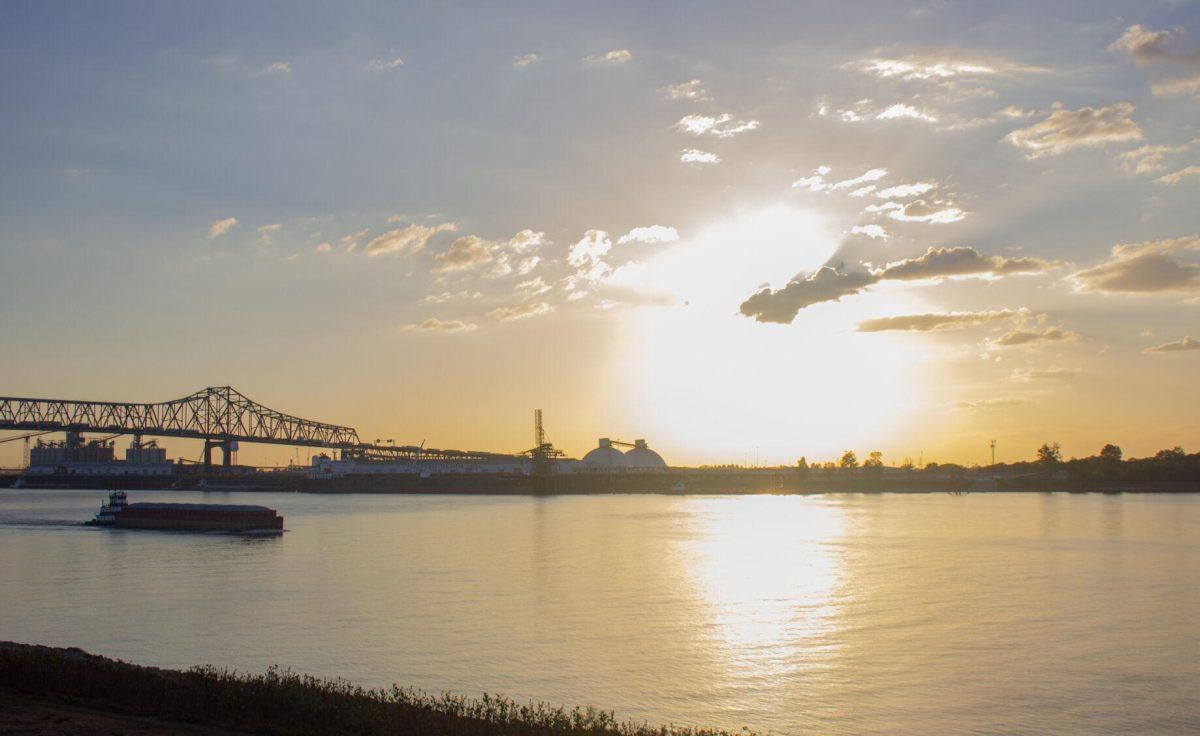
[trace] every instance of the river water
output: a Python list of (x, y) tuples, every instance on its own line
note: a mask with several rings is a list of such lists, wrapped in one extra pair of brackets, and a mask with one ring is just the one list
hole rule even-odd
[(0, 490), (0, 639), (76, 647), (138, 663), (180, 667), (208, 663), (258, 672), (273, 664), (370, 685), (399, 685), (567, 704), (591, 704), (637, 720), (791, 733), (956, 733), (1097, 734), (1200, 732), (1200, 495), (854, 494), (817, 496), (625, 496), (501, 497), (132, 492), (131, 499), (267, 504), (285, 515), (287, 533), (273, 538), (108, 530), (77, 526), (98, 508), (102, 492)]

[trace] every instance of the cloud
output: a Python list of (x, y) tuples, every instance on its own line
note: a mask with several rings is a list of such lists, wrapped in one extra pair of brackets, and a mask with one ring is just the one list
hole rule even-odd
[(531, 298), (538, 296), (551, 290), (553, 287), (548, 284), (539, 276), (526, 281), (517, 283), (514, 288), (516, 292), (522, 295), (526, 298)]
[(315, 246), (315, 251), (319, 253), (328, 253), (332, 251), (332, 245), (328, 242), (323, 242)]
[(680, 161), (684, 163), (693, 164), (715, 164), (720, 162), (721, 158), (717, 154), (696, 149), (681, 149)]
[(515, 56), (512, 63), (515, 68), (525, 68), (541, 60), (541, 56), (536, 53), (528, 53), (523, 55)]
[(861, 332), (905, 331), (940, 331), (978, 325), (998, 321), (1006, 321), (1024, 313), (1024, 311), (1004, 309), (991, 311), (934, 313), (894, 316), (867, 320), (859, 324), (857, 329)]
[(686, 82), (661, 87), (659, 91), (666, 99), (673, 100), (700, 101), (706, 101), (710, 99), (707, 91), (704, 87), (702, 81), (698, 79), (693, 79)]
[(1166, 170), (1166, 156), (1186, 151), (1200, 139), (1177, 146), (1159, 145), (1144, 145), (1136, 149), (1119, 154), (1118, 159), (1121, 169), (1129, 173), (1142, 174), (1155, 173)]
[(898, 221), (911, 222), (920, 222), (936, 224), (947, 224), (961, 221), (967, 214), (962, 210), (945, 201), (937, 201), (927, 202), (921, 198), (902, 205), (895, 202), (889, 202), (878, 205), (868, 205), (865, 209), (869, 212), (887, 212), (889, 217)]
[(876, 224), (860, 225), (852, 227), (850, 232), (853, 234), (860, 234), (872, 239), (888, 239), (888, 232), (881, 226)]
[(1059, 262), (1027, 257), (1012, 258), (981, 254), (972, 247), (960, 246), (947, 248), (929, 248), (922, 256), (890, 263), (878, 273), (881, 279), (898, 280), (913, 280), (962, 276), (989, 275), (998, 276), (1041, 273), (1062, 266)]
[(1045, 69), (1018, 64), (1001, 58), (989, 58), (953, 53), (932, 53), (911, 55), (898, 58), (872, 58), (853, 63), (860, 71), (885, 79), (900, 79), (908, 81), (935, 81), (940, 82), (960, 77), (975, 77), (1005, 75), (1023, 72), (1041, 72)]
[(460, 320), (442, 320), (435, 317), (431, 317), (419, 323), (402, 325), (400, 330), (407, 331), (419, 331), (443, 333), (468, 332), (477, 329), (477, 325), (473, 323), (467, 323)]
[(516, 266), (516, 270), (519, 275), (526, 275), (532, 271), (538, 265), (541, 260), (539, 256), (533, 255), (521, 259)]
[(958, 409), (966, 411), (979, 412), (1003, 409), (1023, 405), (1027, 403), (1024, 399), (1013, 397), (998, 397), (972, 401), (960, 401), (955, 405)]
[(1172, 31), (1152, 31), (1145, 29), (1138, 23), (1127, 28), (1123, 35), (1109, 46), (1109, 51), (1127, 51), (1133, 59), (1139, 63), (1147, 63), (1163, 57), (1167, 54), (1166, 47), (1172, 36)]
[(922, 120), (928, 122), (937, 122), (937, 117), (933, 116), (914, 107), (905, 104), (897, 103), (878, 113), (875, 117), (880, 120), (897, 119), (902, 119), (904, 118)]
[(1052, 367), (1047, 369), (1015, 369), (1009, 377), (1009, 381), (1024, 383), (1039, 381), (1051, 381), (1062, 380), (1077, 377), (1081, 372), (1077, 370)]
[(805, 278), (797, 277), (779, 291), (765, 287), (740, 304), (740, 313), (761, 322), (789, 323), (794, 320), (799, 310), (820, 302), (837, 301), (842, 297), (856, 294), (881, 281), (888, 280), (908, 281), (963, 276), (1002, 276), (1040, 273), (1059, 267), (1061, 263), (1026, 257), (1012, 258), (982, 255), (973, 248), (972, 247), (930, 248), (921, 256), (890, 263), (886, 267), (873, 271), (844, 273), (827, 266)]
[(391, 59), (378, 59), (372, 60), (366, 65), (365, 69), (369, 71), (384, 71), (399, 68), (405, 64), (403, 58), (399, 57), (395, 57)]
[[(1200, 65), (1200, 50), (1186, 50), (1179, 47), (1179, 42), (1185, 35), (1183, 29), (1153, 31), (1136, 24), (1128, 27), (1122, 36), (1110, 45), (1109, 49), (1116, 52), (1125, 51), (1140, 65), (1163, 62), (1192, 67)], [(1188, 76), (1154, 83), (1151, 88), (1155, 96), (1191, 95), (1200, 95), (1200, 74), (1194, 73)]]
[(276, 61), (259, 70), (259, 75), (289, 74), (292, 70), (291, 63), (287, 61)]
[(889, 187), (878, 191), (875, 195), (877, 198), (888, 199), (922, 195), (930, 191), (936, 187), (936, 184), (927, 182), (917, 182), (909, 184), (905, 184)]
[(1194, 176), (1200, 176), (1200, 166), (1192, 165), (1172, 173), (1161, 176), (1153, 181), (1171, 185), (1177, 184), (1187, 177)]
[[(502, 277), (513, 273), (514, 269), (510, 262), (510, 258), (537, 248), (545, 242), (544, 233), (526, 229), (519, 232), (507, 241), (496, 241), (485, 239), (475, 235), (467, 235), (455, 239), (446, 250), (435, 255), (434, 259), (438, 264), (434, 271), (445, 272), (468, 270), (483, 264), (492, 263), (492, 268), (486, 273), (487, 277)], [(529, 270), (536, 266), (539, 259), (534, 256), (521, 259), (521, 265)]]
[(823, 176), (818, 173), (795, 180), (792, 184), (792, 188), (806, 188), (810, 191), (816, 192), (828, 189), (829, 184), (825, 182)]
[(1022, 328), (1015, 329), (1003, 334), (994, 340), (990, 341), (990, 345), (1006, 347), (1037, 344), (1036, 343), (1065, 341), (1078, 339), (1078, 335), (1057, 327), (1048, 327), (1043, 329), (1033, 328), (1028, 329)]
[(675, 127), (680, 130), (696, 136), (710, 135), (720, 138), (729, 138), (739, 134), (757, 129), (760, 124), (755, 120), (735, 120), (731, 114), (723, 113), (715, 116), (692, 114), (683, 117), (677, 122)]
[(857, 294), (878, 280), (874, 274), (861, 272), (841, 273), (834, 268), (823, 267), (807, 278), (795, 280), (778, 290), (764, 288), (747, 299), (740, 306), (740, 313), (757, 321), (784, 324), (791, 323), (801, 309), (820, 302), (839, 301), (842, 297)]
[(1177, 341), (1168, 342), (1155, 346), (1146, 348), (1142, 352), (1147, 354), (1200, 351), (1200, 341), (1189, 336)]
[(478, 291), (473, 291), (461, 290), (463, 291), (453, 292), (446, 291), (439, 294), (434, 294), (428, 295), (423, 299), (423, 303), (428, 304), (439, 304), (452, 301), (476, 299), (481, 297), (482, 293)]
[(1177, 256), (1200, 251), (1200, 234), (1172, 239), (1114, 246), (1109, 259), (1091, 268), (1075, 273), (1071, 277), (1080, 291), (1089, 292), (1142, 294), (1168, 292), (1186, 292), (1200, 287), (1200, 265), (1185, 262)]
[(442, 272), (465, 270), (492, 261), (494, 257), (493, 248), (494, 244), (475, 235), (467, 235), (455, 239), (446, 250), (435, 255), (434, 259), (439, 265), (435, 270)]
[(282, 226), (280, 223), (273, 223), (257, 227), (257, 232), (259, 235), (259, 241), (263, 243), (269, 243), (274, 233), (278, 232)]
[(211, 224), (209, 230), (208, 239), (214, 239), (220, 237), (226, 233), (232, 228), (239, 224), (236, 217), (230, 217), (228, 218), (216, 221)]
[(1057, 108), (1044, 120), (1031, 126), (1011, 131), (1004, 139), (1025, 150), (1027, 158), (1031, 159), (1062, 154), (1072, 149), (1083, 147), (1097, 147), (1115, 143), (1133, 141), (1142, 139), (1142, 129), (1129, 117), (1135, 107), (1125, 101), (1110, 106), (1093, 109), (1089, 107), (1072, 110)]
[(850, 192), (848, 196), (857, 197), (864, 197), (874, 191), (877, 187), (873, 184), (861, 187)]
[(369, 233), (369, 229), (365, 228), (342, 237), (339, 242), (345, 248), (347, 252), (352, 252), (357, 248), (359, 241)]
[(570, 250), (568, 254), (568, 263), (574, 266), (581, 267), (599, 262), (611, 250), (612, 244), (607, 232), (593, 229), (587, 231), (584, 235)]
[(858, 186), (858, 185), (880, 180), (888, 175), (888, 170), (883, 168), (874, 168), (869, 170), (857, 177), (840, 181), (836, 183), (829, 185), (829, 190), (840, 190)]
[(457, 227), (456, 223), (443, 223), (433, 226), (428, 226), (417, 224), (411, 224), (403, 228), (389, 231), (373, 239), (366, 245), (365, 252), (368, 256), (376, 256), (389, 253), (405, 251), (412, 253), (422, 250), (433, 236), (439, 233), (456, 231)]
[(680, 240), (677, 230), (673, 227), (658, 225), (639, 227), (634, 228), (618, 239), (617, 244), (624, 244), (633, 242), (654, 243), (674, 242)]
[(524, 229), (516, 234), (507, 243), (508, 248), (515, 253), (521, 254), (545, 244), (545, 233), (534, 231), (530, 229)]
[(1200, 95), (1200, 74), (1156, 83), (1151, 85), (1152, 93), (1156, 96)]
[(1115, 41), (1109, 46), (1109, 50), (1116, 52), (1125, 51), (1140, 65), (1165, 60), (1187, 63), (1200, 62), (1200, 52), (1175, 50), (1176, 42), (1185, 35), (1182, 29), (1154, 31), (1137, 24), (1128, 27), (1120, 38)]
[(584, 61), (590, 63), (620, 64), (629, 61), (632, 57), (632, 53), (627, 49), (614, 49), (602, 54), (585, 56)]
[(525, 319), (554, 311), (552, 306), (544, 302), (537, 302), (499, 307), (488, 312), (487, 316), (500, 321), (511, 321)]

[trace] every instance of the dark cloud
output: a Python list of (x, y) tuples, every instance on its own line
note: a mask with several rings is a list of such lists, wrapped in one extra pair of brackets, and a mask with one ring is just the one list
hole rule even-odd
[(1044, 329), (1015, 329), (1004, 334), (992, 341), (993, 345), (1008, 347), (1012, 346), (1036, 344), (1036, 343), (1074, 340), (1078, 338), (1076, 334), (1057, 327), (1049, 327)]
[(853, 295), (882, 280), (913, 280), (972, 275), (992, 275), (1001, 276), (1026, 273), (1039, 273), (1058, 267), (1060, 263), (1032, 258), (1010, 258), (982, 255), (969, 246), (948, 248), (930, 248), (921, 256), (892, 263), (877, 271), (844, 273), (827, 265), (808, 278), (795, 279), (781, 290), (762, 289), (741, 304), (741, 313), (760, 322), (791, 323), (801, 309), (816, 303), (839, 300), (843, 296)]
[(1200, 251), (1200, 236), (1188, 236), (1173, 239), (1113, 247), (1110, 259), (1091, 268), (1073, 274), (1072, 278), (1082, 291), (1116, 293), (1186, 292), (1200, 287), (1200, 264), (1182, 261), (1180, 255)]
[(859, 324), (858, 332), (905, 331), (939, 331), (982, 324), (990, 322), (1008, 320), (1024, 312), (1009, 309), (993, 311), (934, 313), (895, 316), (867, 320)]
[(899, 280), (911, 280), (968, 275), (1006, 275), (1040, 273), (1061, 266), (1058, 262), (1026, 257), (1016, 258), (983, 255), (971, 247), (960, 246), (948, 248), (930, 248), (921, 256), (888, 264), (880, 275), (880, 279)]
[(877, 281), (879, 277), (868, 272), (842, 273), (830, 267), (823, 267), (808, 278), (793, 281), (779, 291), (765, 288), (750, 297), (740, 305), (740, 313), (757, 321), (785, 324), (792, 322), (800, 310), (813, 304), (828, 301), (838, 301), (841, 297), (856, 294)]

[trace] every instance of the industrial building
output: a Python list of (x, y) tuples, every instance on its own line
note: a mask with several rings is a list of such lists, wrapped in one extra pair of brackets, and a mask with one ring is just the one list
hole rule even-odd
[(115, 455), (115, 443), (111, 440), (97, 439), (85, 440), (79, 432), (66, 432), (66, 440), (45, 442), (40, 440), (29, 451), (29, 466), (26, 472), (33, 475), (70, 475), (93, 476), (136, 475), (172, 475), (173, 465), (167, 458), (166, 449), (158, 446), (155, 440), (144, 442), (136, 437), (127, 449), (124, 460), (118, 460)]
[[(638, 439), (632, 444), (608, 438), (599, 438), (597, 447), (589, 451), (579, 462), (580, 470), (587, 472), (610, 472), (633, 471), (641, 472), (667, 469), (667, 465), (661, 455), (649, 448), (646, 439)], [(630, 448), (623, 452), (617, 446)]]

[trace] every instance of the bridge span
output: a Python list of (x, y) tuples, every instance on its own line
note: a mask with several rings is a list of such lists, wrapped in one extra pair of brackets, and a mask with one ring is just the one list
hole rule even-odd
[(184, 397), (157, 403), (132, 403), (9, 397), (0, 397), (0, 430), (86, 432), (122, 435), (173, 437), (204, 440), (205, 444), (205, 465), (211, 465), (211, 450), (216, 447), (223, 452), (223, 464), (228, 466), (236, 443), (258, 443), (336, 449), (348, 456), (390, 458), (406, 457), (467, 459), (497, 457), (494, 453), (428, 449), (423, 447), (361, 442), (355, 428), (309, 420), (273, 410), (256, 402), (229, 386), (207, 388)]

